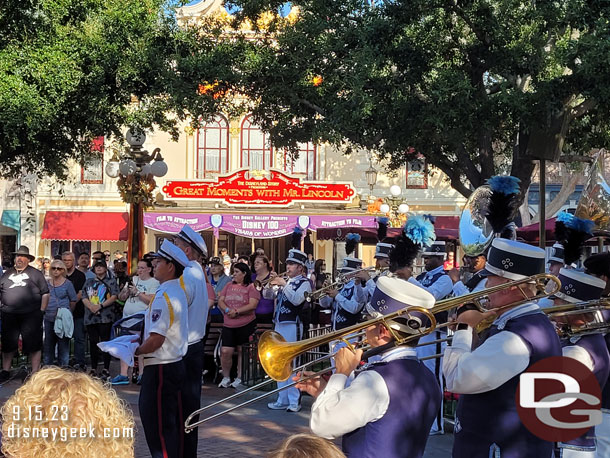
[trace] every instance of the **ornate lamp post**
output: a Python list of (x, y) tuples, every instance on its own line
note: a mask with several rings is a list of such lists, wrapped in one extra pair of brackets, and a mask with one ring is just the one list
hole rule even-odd
[(402, 191), (399, 185), (392, 185), (390, 189), (391, 196), (385, 197), (384, 202), (380, 207), (381, 213), (387, 214), (390, 220), (390, 227), (400, 227), (405, 219), (405, 215), (409, 212), (409, 206), (401, 195)]
[(155, 177), (162, 177), (166, 175), (168, 168), (160, 153), (160, 148), (155, 148), (151, 154), (142, 147), (147, 137), (143, 131), (130, 129), (126, 134), (126, 141), (130, 145), (121, 156), (115, 155), (107, 164), (105, 170), (107, 175), (112, 178), (120, 177), (117, 183), (119, 191), (124, 202), (130, 204), (128, 232), (128, 261), (130, 273), (135, 273), (138, 261), (142, 257), (143, 242), (143, 211), (145, 207), (151, 207), (153, 203), (153, 192), (156, 187)]
[(370, 193), (369, 198), (370, 200), (373, 196), (373, 189), (376, 183), (378, 174), (377, 170), (373, 167), (372, 162), (370, 162), (370, 166), (365, 172), (366, 180), (368, 185), (370, 189)]

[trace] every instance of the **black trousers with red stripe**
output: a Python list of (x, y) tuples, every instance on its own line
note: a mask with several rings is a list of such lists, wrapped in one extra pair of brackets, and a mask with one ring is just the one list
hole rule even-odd
[(146, 439), (152, 458), (178, 458), (183, 456), (184, 442), (184, 421), (182, 409), (181, 394), (185, 378), (185, 370), (183, 361), (173, 363), (145, 366), (143, 371), (139, 401), (139, 411)]
[[(204, 343), (202, 339), (201, 341), (189, 345), (187, 353), (183, 359), (186, 373), (186, 378), (182, 392), (182, 402), (185, 419), (192, 413), (200, 408), (200, 403), (202, 384), (202, 377), (204, 358)], [(185, 436), (184, 449), (184, 458), (197, 458), (198, 430), (197, 428)], [(193, 421), (198, 421), (200, 416), (196, 416)]]

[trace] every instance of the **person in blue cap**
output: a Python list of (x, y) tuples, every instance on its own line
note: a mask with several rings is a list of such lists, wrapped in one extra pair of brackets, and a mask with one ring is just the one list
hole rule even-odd
[[(387, 322), (372, 325), (366, 328), (366, 340), (379, 355), (376, 361), (360, 367), (363, 350), (340, 349), (335, 357), (335, 372), (326, 382), (321, 376), (300, 383), (296, 386), (316, 398), (311, 411), (310, 427), (315, 434), (330, 440), (342, 437), (342, 450), (350, 458), (370, 457), (377, 456), (387, 458), (419, 458), (423, 455), (429, 435), (429, 431), (440, 406), (441, 390), (433, 374), (418, 358), (414, 346), (418, 343), (417, 327), (413, 327), (413, 321), (425, 326), (426, 319), (417, 311)], [(410, 306), (416, 306), (431, 309), (436, 301), (433, 296), (422, 288), (400, 279), (384, 276), (378, 280), (376, 289), (367, 310), (372, 317), (380, 317)], [(401, 346), (395, 346), (396, 337), (404, 338), (410, 336), (414, 338)], [(299, 381), (300, 373), (292, 380)]]
[[(204, 358), (204, 338), (206, 331), (208, 312), (208, 295), (205, 274), (202, 267), (202, 261), (206, 258), (208, 253), (206, 244), (201, 235), (192, 229), (189, 225), (185, 225), (174, 238), (174, 244), (183, 251), (189, 261), (184, 270), (182, 280), (187, 298), (188, 310), (188, 351), (183, 360), (186, 372), (185, 388), (182, 392), (182, 406), (185, 418), (200, 408), (200, 404)], [(198, 437), (197, 428), (184, 438), (184, 457), (196, 457)]]
[(182, 392), (186, 375), (183, 359), (188, 350), (188, 308), (186, 295), (180, 283), (180, 278), (189, 261), (183, 251), (168, 240), (164, 240), (154, 259), (154, 275), (160, 285), (146, 313), (141, 344), (135, 351), (135, 356), (143, 355), (143, 370), (139, 400), (139, 411), (148, 447), (153, 458), (176, 458), (182, 455), (182, 447), (184, 432), (184, 418), (180, 409)]

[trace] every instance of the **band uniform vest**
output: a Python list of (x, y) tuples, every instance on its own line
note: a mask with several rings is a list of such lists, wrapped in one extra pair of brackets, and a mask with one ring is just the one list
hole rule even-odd
[[(601, 408), (605, 411), (610, 413), (610, 383), (606, 383), (602, 390), (602, 403)], [(606, 343), (607, 348), (610, 352), (610, 332), (603, 337)]]
[[(586, 335), (579, 339), (575, 345), (579, 346), (585, 349), (593, 361), (593, 372), (602, 390), (607, 385), (607, 381), (610, 374), (610, 355), (603, 336), (600, 334)], [(584, 434), (575, 439), (564, 442), (567, 444), (578, 446), (595, 448), (595, 427), (593, 426)], [(567, 340), (561, 343), (567, 346), (573, 345)]]
[(380, 457), (387, 458), (418, 458), (423, 455), (431, 426), (440, 407), (441, 399), (440, 387), (431, 371), (421, 362), (414, 358), (407, 358), (372, 364), (367, 370), (374, 370), (382, 376), (387, 386), (390, 400), (387, 411), (379, 420), (371, 422), (343, 436), (342, 447), (345, 454), (350, 458)]
[[(362, 307), (360, 307), (358, 312), (352, 313), (342, 308), (339, 304), (335, 302), (336, 311), (334, 315), (334, 329), (339, 330), (353, 325), (359, 322), (361, 315), (361, 311)], [(356, 288), (352, 281), (352, 286), (348, 287), (344, 286), (341, 291), (340, 294), (348, 300), (350, 300), (354, 297)]]
[[(297, 304), (291, 303), (285, 296), (282, 289), (280, 297), (280, 301), (278, 305), (277, 320), (279, 322), (296, 322), (300, 321), (299, 316), (303, 303)], [(298, 290), (302, 284), (310, 281), (306, 278), (302, 276), (287, 284), (284, 288), (290, 288), (294, 291)]]
[[(535, 450), (545, 449), (548, 443), (548, 455), (550, 455), (553, 443), (543, 441), (529, 432), (521, 422), (517, 412), (515, 396), (520, 374), (519, 373), (496, 389), (482, 393), (461, 395), (458, 402), (457, 415), (461, 428), (467, 431), (483, 437), (491, 444), (495, 443), (501, 447), (503, 443), (526, 441), (528, 449)], [(509, 331), (519, 336), (526, 344), (530, 351), (530, 358), (528, 367), (545, 358), (553, 356), (561, 356), (561, 345), (554, 327), (544, 313), (534, 312), (516, 317), (507, 321), (503, 330), (498, 329), (495, 325), (490, 328), (490, 332), (480, 343), (500, 332)]]

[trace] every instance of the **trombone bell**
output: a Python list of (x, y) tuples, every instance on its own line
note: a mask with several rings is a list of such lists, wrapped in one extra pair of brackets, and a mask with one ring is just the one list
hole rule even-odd
[(297, 356), (304, 351), (302, 346), (299, 342), (289, 343), (276, 331), (266, 331), (261, 336), (258, 343), (258, 353), (261, 364), (264, 370), (273, 380), (280, 381), (284, 381), (288, 379), (292, 373), (292, 360)]

